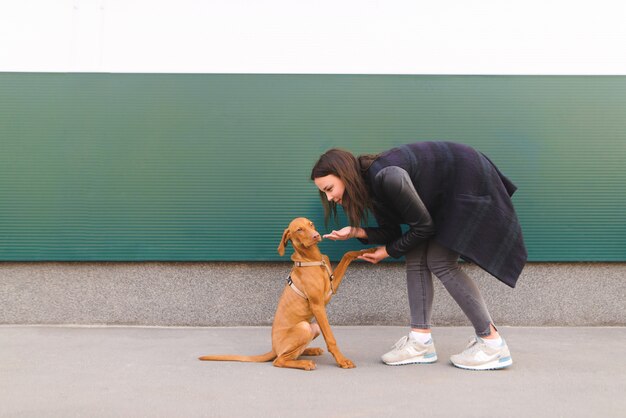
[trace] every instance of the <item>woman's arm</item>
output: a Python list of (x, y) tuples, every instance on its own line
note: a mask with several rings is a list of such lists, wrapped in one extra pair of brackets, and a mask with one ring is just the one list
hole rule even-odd
[(345, 240), (351, 238), (358, 238), (364, 243), (374, 243), (387, 244), (378, 248), (376, 252), (363, 255), (359, 258), (369, 262), (376, 263), (389, 256), (397, 259), (435, 234), (435, 226), (427, 209), (415, 189), (408, 173), (400, 167), (392, 166), (385, 168), (378, 173), (375, 180), (377, 190), (380, 194), (379, 199), (384, 199), (388, 206), (392, 207), (400, 215), (402, 222), (409, 226), (409, 230), (403, 234), (399, 225), (387, 221), (384, 213), (376, 213), (379, 227), (366, 228), (354, 227), (346, 227), (332, 232), (323, 237), (335, 240)]
[(381, 170), (375, 178), (377, 189), (383, 196), (388, 204), (396, 210), (404, 223), (409, 226), (409, 230), (386, 245), (386, 250), (389, 255), (395, 258), (399, 258), (410, 250), (433, 236), (435, 232), (435, 226), (429, 213), (414, 187), (410, 176), (404, 169), (394, 166), (390, 166)]
[[(334, 240), (345, 240), (351, 238), (357, 238), (363, 240), (367, 240), (368, 236), (365, 229), (358, 227), (352, 227), (348, 226), (338, 230), (333, 230), (330, 234), (326, 234), (322, 237)], [(375, 264), (376, 264), (389, 256), (385, 247), (386, 246), (380, 246), (373, 252), (363, 254), (357, 258)]]

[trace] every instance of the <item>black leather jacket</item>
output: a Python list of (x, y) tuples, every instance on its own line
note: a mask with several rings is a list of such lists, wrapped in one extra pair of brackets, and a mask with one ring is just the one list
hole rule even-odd
[[(377, 173), (371, 185), (374, 203), (374, 214), (379, 226), (364, 228), (368, 236), (368, 240), (361, 240), (366, 243), (377, 244), (386, 244), (387, 253), (394, 258), (398, 258), (404, 255), (411, 249), (423, 243), (435, 234), (435, 226), (430, 214), (414, 187), (409, 175), (404, 169), (394, 166), (384, 168)], [(400, 224), (408, 224), (408, 230), (403, 233)]]

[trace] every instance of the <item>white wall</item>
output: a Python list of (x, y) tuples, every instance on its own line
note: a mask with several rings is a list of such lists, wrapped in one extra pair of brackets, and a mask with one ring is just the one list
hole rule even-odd
[(0, 0), (0, 71), (105, 72), (232, 73), (499, 74), (626, 74), (626, 3), (622, 0), (381, 0), (6, 0)]

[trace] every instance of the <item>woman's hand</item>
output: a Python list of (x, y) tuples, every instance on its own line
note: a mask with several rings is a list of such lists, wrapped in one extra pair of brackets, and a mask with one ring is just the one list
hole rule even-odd
[(334, 230), (329, 234), (322, 235), (326, 239), (337, 240), (346, 240), (351, 238), (355, 238), (357, 233), (357, 228), (352, 227), (348, 226), (338, 230)]
[(358, 259), (359, 259), (369, 262), (373, 264), (377, 264), (378, 263), (389, 256), (386, 250), (386, 246), (382, 246), (377, 248), (374, 252), (370, 253), (366, 253), (358, 257)]

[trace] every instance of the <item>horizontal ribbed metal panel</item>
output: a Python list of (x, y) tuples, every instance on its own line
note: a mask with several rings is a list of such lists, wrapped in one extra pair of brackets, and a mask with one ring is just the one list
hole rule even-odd
[[(312, 164), (323, 151), (337, 145), (357, 153), (378, 151), (416, 140), (450, 140), (469, 144), (486, 153), (520, 188), (514, 198), (532, 261), (626, 261), (626, 77), (303, 75), (218, 75), (1, 73), (0, 78), (0, 260), (277, 260), (276, 249), (283, 230), (292, 217), (307, 216), (324, 229), (316, 188), (308, 179)], [(334, 257), (360, 244), (323, 242), (322, 250)]]

